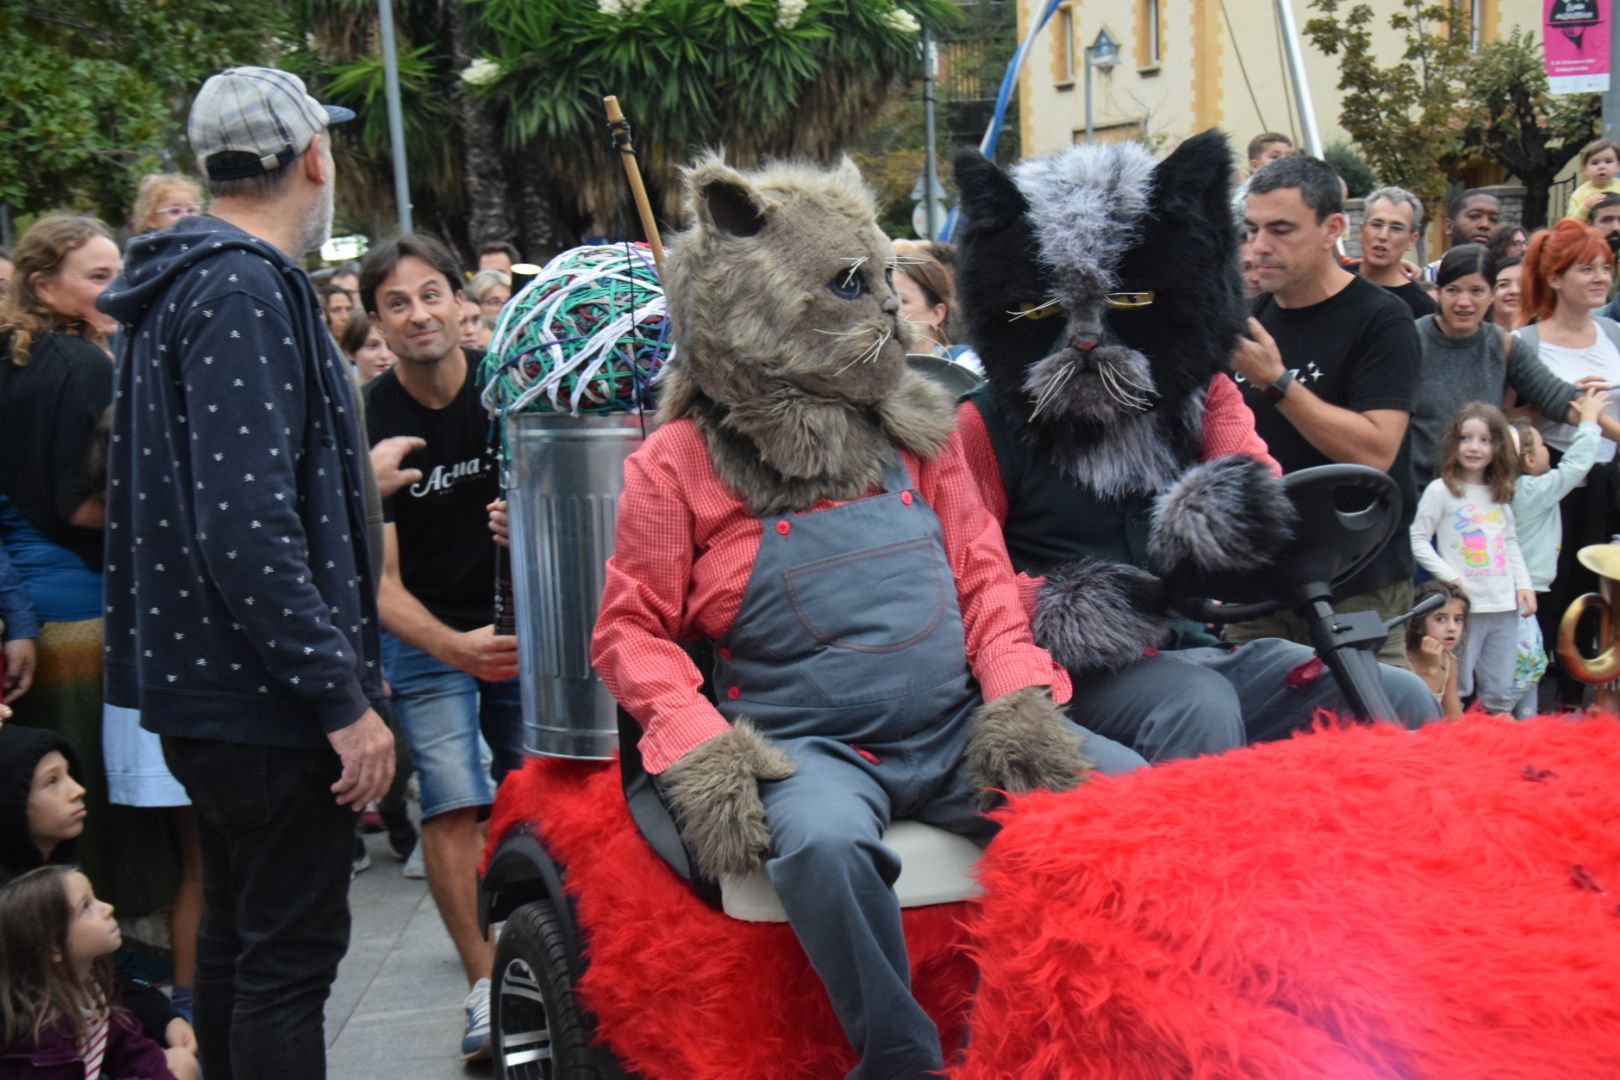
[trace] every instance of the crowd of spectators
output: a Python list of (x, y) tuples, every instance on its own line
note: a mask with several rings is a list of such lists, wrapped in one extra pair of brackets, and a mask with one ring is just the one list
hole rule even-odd
[[(97, 890), (129, 914), (166, 913), (174, 1011), (148, 1027), (183, 1074), (188, 1046), (209, 1075), (321, 1075), (319, 1007), (347, 940), (346, 881), (366, 864), (354, 827), (367, 806), (403, 861), (415, 852), (467, 975), (465, 1056), (488, 1054), (491, 946), (478, 930), (473, 885), (493, 785), (522, 758), (516, 640), (494, 633), (491, 591), (495, 549), (485, 518), (502, 493), (476, 371), (513, 289), (520, 254), (509, 242), (484, 243), (470, 276), (446, 244), (418, 233), (378, 244), (363, 259), (307, 275), (302, 262), (329, 231), (335, 170), (325, 130), (346, 111), (315, 104), (296, 77), (240, 68), (209, 80), (189, 126), (204, 181), (163, 173), (140, 181), (123, 242), (97, 219), (58, 213), (37, 218), (0, 262), (0, 716), (52, 735), (29, 766), (70, 772), (84, 820), (71, 852)], [(1411, 542), (1396, 542), (1341, 591), (1339, 608), (1397, 616), (1430, 591), (1446, 601), (1429, 619), (1390, 634), (1379, 658), (1416, 670), (1451, 716), (1467, 703), (1520, 716), (1583, 705), (1583, 686), (1559, 669), (1537, 697), (1545, 646), (1570, 598), (1597, 585), (1575, 552), (1620, 533), (1619, 416), (1607, 396), (1620, 382), (1614, 274), (1620, 227), (1615, 145), (1589, 145), (1568, 221), (1527, 235), (1488, 190), (1459, 191), (1444, 208), (1445, 252), (1418, 262), (1427, 209), (1411, 191), (1383, 186), (1365, 199), (1358, 261), (1339, 254), (1348, 225), (1339, 176), (1273, 132), (1250, 142), (1239, 260), (1253, 316), (1231, 366), (1260, 436), (1286, 473), (1333, 461), (1368, 465), (1395, 477)], [(897, 242), (895, 286), (911, 349), (980, 372), (956, 315), (950, 245)], [(1288, 613), (1226, 630), (1230, 642), (1277, 636), (1309, 643), (1303, 622)], [(407, 814), (405, 776), (416, 772), (421, 842)]]

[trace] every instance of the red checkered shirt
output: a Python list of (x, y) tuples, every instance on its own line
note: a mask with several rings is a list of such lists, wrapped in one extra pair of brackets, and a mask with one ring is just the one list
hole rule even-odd
[[(1232, 379), (1224, 373), (1215, 376), (1207, 389), (1201, 460), (1206, 461), (1241, 453), (1253, 456), (1280, 477), (1282, 470), (1255, 429), (1253, 415)], [(982, 416), (973, 402), (964, 402), (957, 411), (957, 432), (984, 505), (998, 522), (1004, 523), (1009, 513), (1009, 502), (1002, 480), (999, 463)], [(1033, 621), (1037, 591), (1043, 579), (1022, 572), (1016, 576), (1018, 589), (1028, 617)]]
[[(619, 503), (615, 554), (607, 563), (605, 588), (592, 644), (592, 662), (618, 701), (645, 729), (639, 745), (648, 771), (659, 773), (700, 743), (726, 730), (728, 722), (700, 692), (701, 675), (678, 642), (699, 639), (723, 640), (737, 615), (755, 562), (764, 525), (715, 473), (703, 438), (691, 421), (681, 420), (661, 427), (625, 463), (625, 487)], [(1067, 702), (1072, 690), (1067, 673), (1034, 643), (997, 521), (985, 510), (955, 434), (937, 458), (926, 462), (908, 453), (902, 455), (919, 492), (941, 522), (946, 553), (954, 572), (966, 635), (967, 661), (987, 701), (1032, 684), (1051, 687), (1058, 703)], [(838, 505), (823, 501), (806, 514)]]

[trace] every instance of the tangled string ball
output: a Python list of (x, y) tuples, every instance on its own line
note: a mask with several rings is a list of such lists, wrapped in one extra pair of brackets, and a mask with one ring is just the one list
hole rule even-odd
[(638, 411), (651, 404), (650, 387), (675, 350), (668, 326), (665, 298), (649, 248), (644, 243), (576, 247), (557, 256), (503, 308), (480, 373), (484, 385), (483, 404), (499, 415), (525, 411), (583, 413)]

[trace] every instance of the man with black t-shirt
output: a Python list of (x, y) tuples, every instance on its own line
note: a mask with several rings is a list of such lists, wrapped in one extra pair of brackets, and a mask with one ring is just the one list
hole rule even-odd
[[(1411, 192), (1399, 187), (1390, 186), (1376, 190), (1366, 197), (1364, 218), (1360, 226), (1361, 258), (1357, 271), (1362, 277), (1384, 288), (1407, 305), (1414, 319), (1437, 312), (1437, 304), (1420, 285), (1408, 277), (1403, 257), (1414, 245), (1423, 223), (1423, 208), (1421, 200)], [(1412, 274), (1420, 273), (1419, 267), (1411, 266)]]
[[(489, 982), (494, 950), (479, 932), (476, 913), (477, 866), (483, 847), (480, 813), (493, 802), (495, 782), (522, 759), (522, 738), (516, 638), (494, 633), (495, 546), (486, 528), (487, 506), (500, 495), (490, 421), (480, 402), (476, 371), (481, 354), (460, 346), (461, 269), (446, 245), (425, 234), (408, 234), (370, 251), (361, 267), (361, 302), (400, 362), (366, 387), (368, 436), (373, 444), (391, 436), (418, 436), (426, 445), (405, 459), (422, 477), (385, 500), (385, 562), (378, 602), (384, 627), (383, 658), (398, 718), (420, 777), (423, 849), (429, 887), (465, 968), (470, 987), (462, 1052), (470, 1060), (489, 1053)], [(494, 782), (483, 761), (481, 733), (494, 754)]]
[[(1335, 596), (1340, 611), (1375, 610), (1387, 619), (1411, 607), (1413, 562), (1410, 546), (1398, 540), (1413, 519), (1416, 501), (1407, 430), (1418, 386), (1419, 343), (1410, 311), (1397, 297), (1339, 266), (1334, 247), (1346, 226), (1338, 177), (1324, 162), (1292, 156), (1266, 166), (1250, 180), (1244, 218), (1263, 293), (1257, 300), (1248, 338), (1241, 341), (1232, 362), (1260, 434), (1286, 473), (1332, 462), (1363, 464), (1389, 473), (1400, 488), (1404, 515), (1396, 539)], [(1227, 639), (1241, 642), (1274, 635), (1309, 644), (1303, 621), (1290, 613), (1228, 627)], [(1385, 663), (1407, 667), (1402, 633), (1392, 632), (1378, 656)]]

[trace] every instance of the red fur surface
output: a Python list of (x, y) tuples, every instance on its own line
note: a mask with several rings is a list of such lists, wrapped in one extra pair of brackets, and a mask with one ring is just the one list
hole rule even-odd
[(1088, 785), (1067, 795), (1033, 795), (1016, 800), (982, 866), (987, 893), (976, 922), (982, 977), (967, 1056), (952, 1080), (1068, 1078), (1274, 1078), (1516, 1080), (1620, 1077), (1620, 721), (1546, 718), (1522, 724), (1473, 718), (1409, 733), (1385, 726), (1331, 731)]
[[(809, 1080), (841, 1077), (856, 1063), (823, 989), (787, 924), (743, 924), (708, 908), (660, 861), (635, 830), (619, 786), (618, 767), (533, 759), (503, 782), (489, 826), (490, 846), (514, 824), (532, 823), (554, 857), (567, 867), (567, 886), (587, 934), (589, 969), (578, 991), (599, 1020), (599, 1037), (625, 1065), (648, 1080)], [(960, 1042), (974, 975), (965, 928), (972, 906), (953, 903), (904, 912), (915, 993), (939, 1025), (947, 1051)]]

